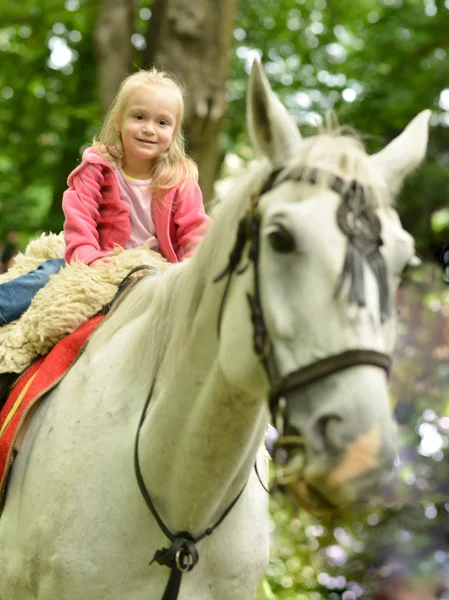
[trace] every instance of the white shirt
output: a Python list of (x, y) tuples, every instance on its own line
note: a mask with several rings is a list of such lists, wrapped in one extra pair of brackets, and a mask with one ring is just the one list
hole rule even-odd
[(140, 180), (129, 177), (120, 167), (114, 169), (117, 179), (119, 187), (121, 200), (127, 204), (129, 208), (130, 221), (131, 227), (131, 236), (125, 247), (127, 249), (142, 245), (150, 239), (151, 241), (149, 245), (151, 249), (160, 252), (159, 247), (156, 237), (156, 233), (154, 223), (152, 216), (152, 193), (150, 189), (151, 179), (147, 180)]

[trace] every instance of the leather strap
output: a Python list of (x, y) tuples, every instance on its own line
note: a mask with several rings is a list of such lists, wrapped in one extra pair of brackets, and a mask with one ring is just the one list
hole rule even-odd
[(288, 392), (318, 380), (329, 375), (354, 366), (366, 365), (370, 365), (382, 368), (389, 374), (391, 366), (391, 358), (387, 355), (373, 350), (355, 349), (350, 349), (338, 354), (329, 356), (310, 364), (287, 375), (272, 388), (270, 399), (270, 405)]
[(155, 388), (155, 380), (153, 383), (143, 408), (136, 435), (134, 450), (134, 464), (137, 481), (144, 500), (162, 532), (172, 543), (169, 547), (156, 550), (150, 565), (154, 562), (166, 566), (171, 570), (170, 575), (162, 600), (177, 600), (183, 573), (192, 570), (199, 560), (199, 555), (196, 544), (205, 537), (211, 535), (227, 516), (242, 494), (245, 486), (241, 490), (214, 525), (195, 537), (187, 532), (172, 533), (161, 518), (156, 509), (143, 479), (139, 463), (138, 452), (141, 429), (144, 422), (149, 404)]

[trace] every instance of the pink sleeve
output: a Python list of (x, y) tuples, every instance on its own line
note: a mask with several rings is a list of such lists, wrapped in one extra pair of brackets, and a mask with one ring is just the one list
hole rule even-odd
[(184, 252), (184, 258), (190, 257), (194, 252), (197, 245), (202, 241), (211, 222), (211, 218), (206, 215), (203, 202), (201, 190), (197, 182), (192, 180), (187, 182), (184, 186), (178, 193), (174, 201), (174, 213), (173, 218), (176, 229), (177, 242)]
[(77, 168), (68, 178), (68, 188), (63, 195), (62, 207), (65, 216), (64, 233), (66, 248), (65, 258), (66, 262), (79, 261), (88, 264), (97, 259), (107, 255), (108, 251), (101, 251), (99, 244), (98, 224), (100, 217), (99, 205), (102, 197), (101, 189), (104, 179), (101, 165), (88, 163)]

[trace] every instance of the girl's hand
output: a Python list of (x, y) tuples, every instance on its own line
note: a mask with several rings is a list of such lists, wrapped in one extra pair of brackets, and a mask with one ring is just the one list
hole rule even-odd
[(112, 262), (112, 258), (107, 256), (106, 257), (100, 258), (95, 260), (89, 264), (90, 267), (98, 269), (103, 267), (107, 264)]

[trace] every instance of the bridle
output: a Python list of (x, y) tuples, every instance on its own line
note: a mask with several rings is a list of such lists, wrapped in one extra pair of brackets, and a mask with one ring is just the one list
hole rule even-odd
[[(260, 275), (260, 231), (261, 219), (259, 205), (262, 196), (286, 181), (300, 181), (315, 185), (322, 179), (323, 172), (316, 168), (303, 168), (288, 173), (281, 169), (272, 171), (263, 185), (252, 194), (249, 208), (239, 223), (236, 240), (225, 269), (216, 277), (215, 283), (227, 277), (218, 318), (218, 332), (220, 332), (226, 302), (233, 277), (244, 272), (251, 262), (253, 267), (253, 295), (247, 294), (253, 328), (253, 349), (264, 368), (269, 382), (269, 406), (272, 420), (279, 432), (278, 447), (283, 444), (286, 404), (280, 400), (290, 392), (347, 368), (362, 365), (371, 365), (384, 369), (388, 374), (391, 367), (391, 356), (374, 350), (360, 348), (350, 349), (321, 359), (282, 376), (275, 357), (274, 346), (266, 326), (261, 298)], [(383, 322), (391, 316), (391, 302), (385, 261), (379, 249), (382, 245), (380, 221), (374, 210), (367, 202), (367, 193), (364, 187), (354, 180), (348, 182), (335, 175), (327, 187), (340, 195), (342, 199), (337, 212), (337, 223), (348, 239), (345, 261), (335, 294), (339, 295), (346, 280), (350, 282), (349, 301), (363, 307), (366, 303), (364, 280), (364, 262), (370, 266), (378, 282), (381, 317)], [(240, 267), (245, 250), (248, 245), (248, 265)]]
[[(280, 169), (273, 171), (265, 182), (251, 197), (250, 207), (239, 223), (236, 240), (225, 269), (213, 280), (218, 282), (227, 277), (218, 317), (218, 336), (220, 331), (227, 298), (233, 277), (242, 274), (252, 262), (254, 277), (254, 293), (247, 295), (253, 327), (253, 348), (265, 371), (270, 385), (269, 406), (273, 421), (281, 436), (276, 443), (278, 448), (289, 444), (291, 436), (285, 436), (286, 409), (285, 394), (337, 372), (357, 365), (371, 365), (383, 368), (388, 374), (392, 361), (389, 355), (368, 349), (351, 349), (316, 361), (284, 376), (280, 374), (274, 351), (274, 346), (265, 324), (260, 288), (260, 218), (259, 201), (263, 195), (286, 180), (293, 180), (316, 184), (321, 172), (317, 169), (302, 169), (289, 176)], [(364, 274), (364, 262), (368, 262), (378, 282), (382, 321), (388, 318), (391, 312), (386, 265), (379, 249), (382, 244), (380, 222), (374, 211), (367, 203), (365, 189), (355, 181), (347, 182), (335, 176), (329, 188), (341, 195), (342, 201), (337, 212), (337, 223), (348, 238), (347, 252), (342, 273), (335, 294), (339, 294), (346, 280), (350, 282), (349, 300), (361, 306), (365, 305)], [(205, 537), (211, 535), (229, 513), (243, 492), (243, 488), (215, 524), (199, 535), (194, 536), (188, 532), (172, 533), (158, 514), (142, 477), (138, 455), (140, 433), (155, 386), (154, 381), (142, 412), (135, 439), (134, 456), (135, 474), (143, 497), (161, 530), (171, 543), (170, 547), (158, 549), (150, 563), (157, 562), (172, 569), (162, 600), (177, 600), (183, 573), (191, 571), (200, 559), (196, 544)], [(248, 264), (241, 267), (242, 257), (248, 245)]]

